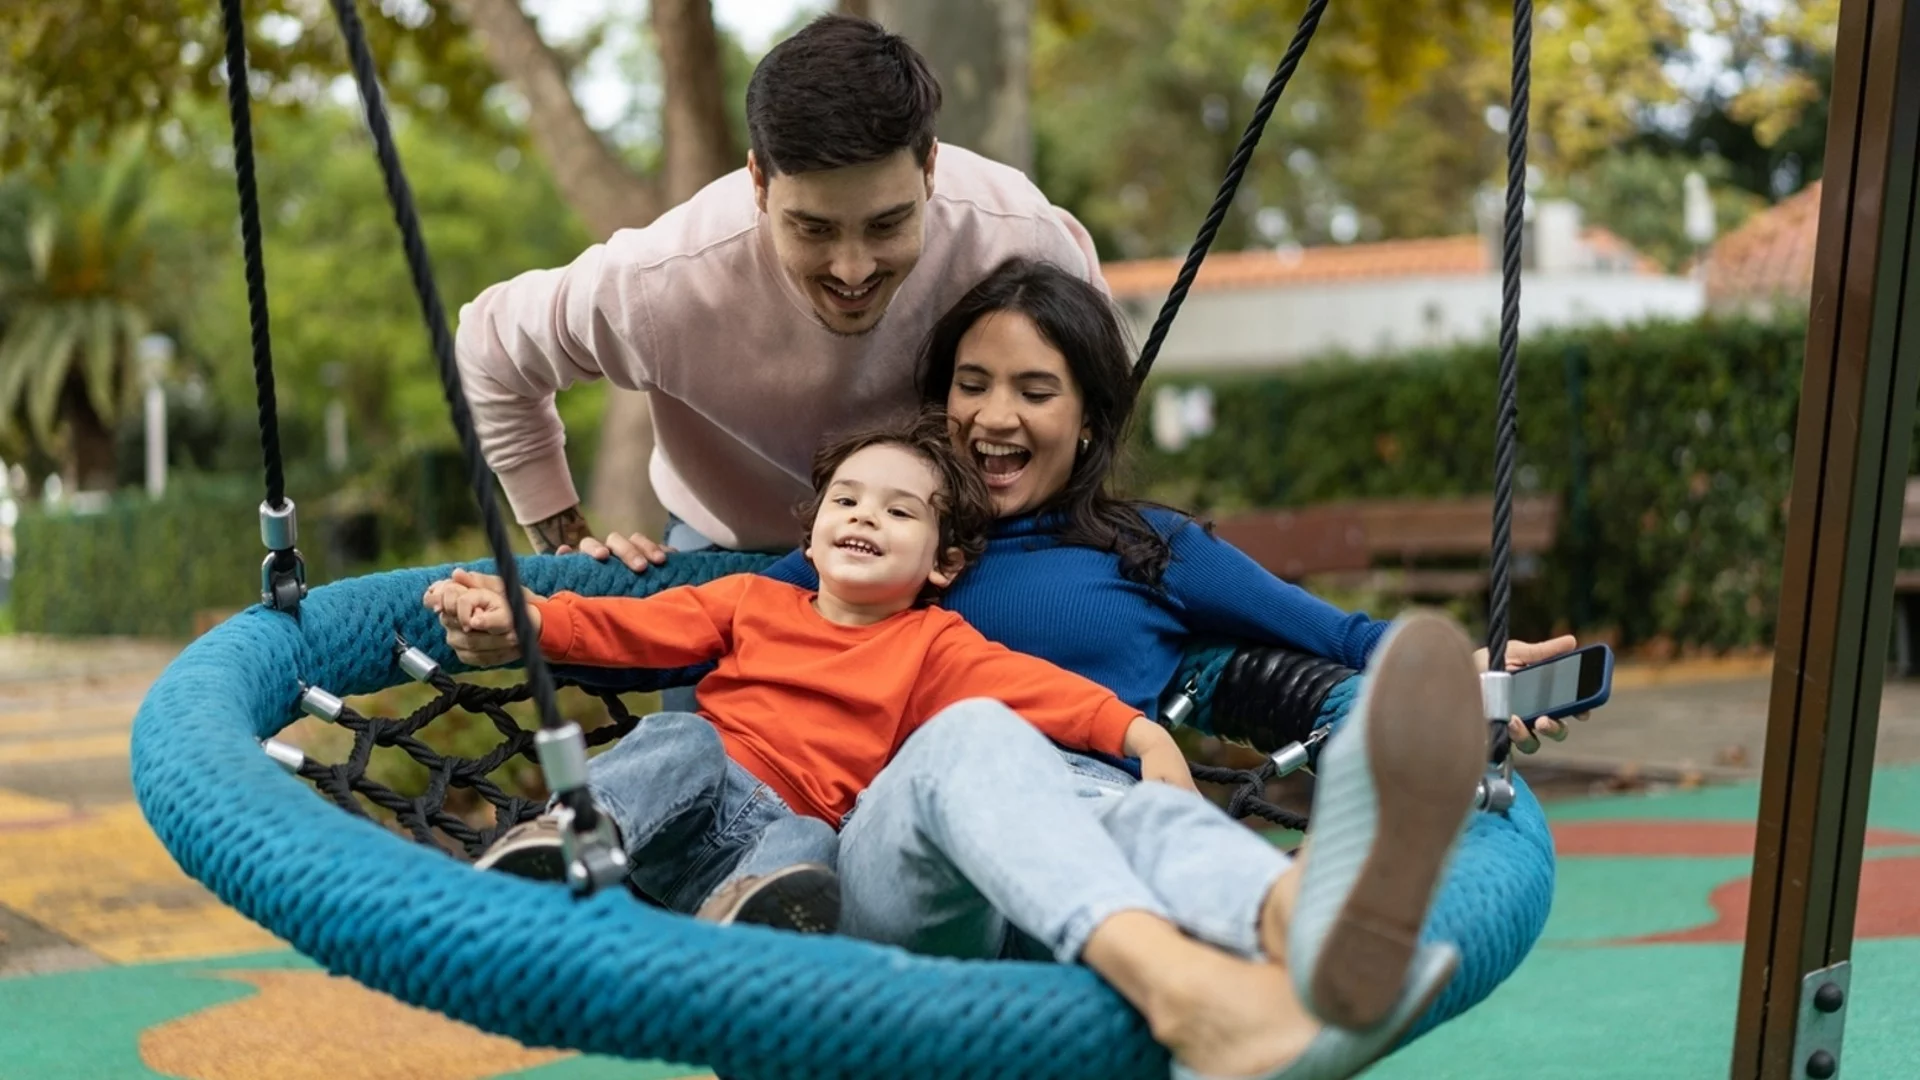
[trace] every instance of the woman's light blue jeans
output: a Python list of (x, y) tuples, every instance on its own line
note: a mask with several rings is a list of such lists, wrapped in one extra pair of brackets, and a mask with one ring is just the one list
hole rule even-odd
[(1094, 928), (1119, 911), (1142, 911), (1164, 917), (1195, 937), (1249, 958), (1260, 956), (1258, 921), (1266, 895), (1290, 862), (1289, 857), (1198, 794), (1157, 782), (1136, 783), (1117, 769), (1062, 751), (999, 701), (973, 698), (946, 709), (909, 738), (895, 758), (860, 797), (839, 838), (843, 933), (937, 955), (978, 958), (1025, 954), (1032, 945), (1063, 963), (1076, 960)]

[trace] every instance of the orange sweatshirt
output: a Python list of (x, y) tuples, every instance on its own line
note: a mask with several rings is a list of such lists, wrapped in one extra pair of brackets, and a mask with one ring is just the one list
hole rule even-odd
[(814, 593), (752, 574), (738, 574), (697, 586), (675, 587), (646, 598), (589, 598), (563, 592), (537, 604), (542, 616), (539, 645), (550, 662), (582, 665), (675, 668), (718, 659), (718, 667), (699, 684), (700, 713), (716, 727), (730, 757), (771, 787), (797, 812), (821, 818), (835, 826), (913, 731), (949, 704), (971, 697), (995, 697), (1061, 745), (1120, 755), (1127, 726), (1140, 714), (1103, 687), (1049, 663), (990, 642), (958, 615), (936, 607), (910, 609), (867, 627), (838, 626), (812, 607)]

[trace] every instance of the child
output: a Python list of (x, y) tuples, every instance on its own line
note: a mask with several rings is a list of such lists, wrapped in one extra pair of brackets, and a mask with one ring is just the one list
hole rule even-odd
[[(1183, 755), (1167, 731), (1088, 679), (988, 641), (957, 615), (928, 605), (983, 548), (992, 507), (979, 472), (953, 450), (944, 414), (931, 411), (909, 421), (856, 434), (820, 450), (813, 465), (813, 498), (803, 510), (807, 556), (819, 573), (817, 594), (755, 575), (736, 575), (643, 598), (532, 597), (529, 614), (544, 654), (552, 663), (673, 668), (719, 659), (700, 687), (701, 714), (656, 713), (590, 766), (591, 794), (617, 825), (640, 888), (667, 906), (716, 921), (753, 921), (802, 931), (831, 932), (838, 922), (838, 884), (832, 868), (838, 829), (863, 791), (913, 731), (949, 705), (989, 693), (1063, 746), (1140, 758), (1143, 776), (1193, 788)], [(429, 608), (455, 611), (468, 631), (511, 634), (505, 598), (477, 575), (459, 571), (426, 594)], [(475, 865), (536, 876), (559, 877), (558, 828), (544, 817), (509, 832)]]

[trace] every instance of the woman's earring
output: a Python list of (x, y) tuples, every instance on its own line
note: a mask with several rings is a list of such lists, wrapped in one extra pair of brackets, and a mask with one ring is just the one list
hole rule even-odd
[(1090, 445), (1090, 437), (1083, 437), (1079, 442), (1079, 449), (1082, 454), (1086, 453)]

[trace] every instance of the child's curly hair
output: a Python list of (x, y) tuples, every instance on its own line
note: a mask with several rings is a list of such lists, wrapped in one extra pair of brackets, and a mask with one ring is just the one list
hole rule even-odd
[[(939, 557), (956, 548), (962, 553), (962, 567), (969, 565), (984, 552), (994, 515), (990, 494), (975, 462), (954, 449), (945, 409), (927, 408), (915, 413), (831, 440), (817, 451), (811, 469), (812, 494), (797, 510), (802, 526), (801, 547), (806, 547), (826, 491), (839, 467), (856, 452), (878, 445), (898, 446), (920, 457), (933, 467), (940, 482), (933, 498), (933, 508), (938, 517)], [(916, 601), (924, 604), (938, 597), (941, 590), (929, 584)]]

